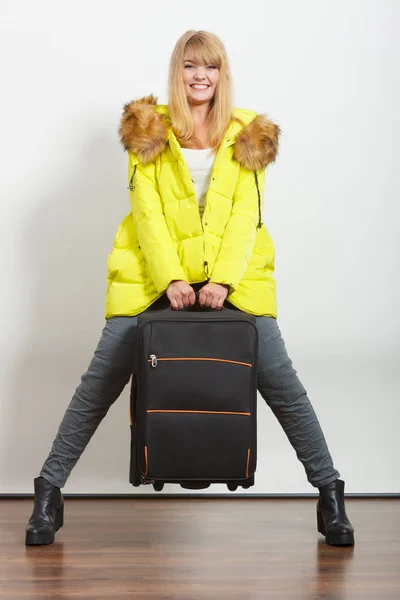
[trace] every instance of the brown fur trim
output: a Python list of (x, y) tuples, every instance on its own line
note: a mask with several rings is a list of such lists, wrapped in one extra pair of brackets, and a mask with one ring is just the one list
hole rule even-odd
[(133, 153), (138, 155), (143, 165), (147, 164), (153, 161), (165, 148), (168, 135), (168, 125), (164, 115), (156, 112), (157, 99), (152, 94), (126, 104), (125, 105), (119, 129), (120, 140), (125, 150), (129, 150)]
[(233, 157), (245, 167), (249, 170), (254, 170), (264, 168), (271, 162), (275, 161), (278, 151), (278, 146), (280, 130), (279, 126), (274, 123), (264, 115), (257, 115), (256, 118), (241, 130), (236, 137)]
[[(138, 156), (143, 165), (153, 162), (157, 156), (165, 150), (169, 132), (170, 122), (166, 115), (156, 112), (157, 99), (153, 94), (133, 101), (124, 105), (124, 109), (119, 129), (120, 140), (125, 150), (129, 150)], [(278, 143), (280, 128), (265, 116), (260, 114), (255, 117), (251, 122), (244, 126), (236, 136), (233, 157), (236, 160), (249, 170), (254, 170), (263, 168), (275, 160), (278, 150)]]

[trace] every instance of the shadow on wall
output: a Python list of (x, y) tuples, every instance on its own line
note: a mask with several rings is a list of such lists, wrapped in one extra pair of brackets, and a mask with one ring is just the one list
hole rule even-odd
[[(104, 326), (104, 304), (107, 281), (106, 260), (119, 222), (129, 210), (125, 179), (121, 181), (119, 164), (121, 150), (114, 138), (94, 137), (89, 145), (73, 154), (79, 157), (79, 171), (73, 172), (62, 164), (57, 165), (59, 172), (50, 178), (58, 184), (51, 189), (29, 190), (37, 199), (35, 209), (25, 217), (18, 236), (23, 264), (19, 264), (18, 270), (26, 279), (24, 290), (27, 307), (24, 322), (20, 323), (22, 343), (9, 377), (10, 384), (4, 407), (4, 430), (0, 466), (3, 493), (33, 492), (33, 482), (49, 452), (60, 422), (82, 375), (86, 371)], [(111, 437), (112, 431), (123, 429), (119, 411), (113, 413), (115, 426), (111, 423), (101, 435), (105, 438), (92, 449), (97, 464), (113, 469), (113, 459), (117, 466), (122, 460), (112, 452), (124, 451), (124, 469), (128, 472), (126, 447), (122, 451)], [(128, 407), (122, 407), (121, 411), (127, 423), (125, 435), (129, 435)], [(46, 173), (48, 166), (44, 165), (43, 180), (50, 179)], [(101, 472), (94, 476), (101, 479)]]

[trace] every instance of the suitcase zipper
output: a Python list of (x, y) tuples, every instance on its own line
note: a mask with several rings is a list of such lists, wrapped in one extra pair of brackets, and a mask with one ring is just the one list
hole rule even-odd
[(247, 455), (246, 472), (246, 478), (250, 477), (249, 476), (248, 473), (250, 458), (250, 449), (249, 447)]
[[(147, 414), (144, 410), (143, 418), (145, 422), (144, 433), (144, 456), (145, 472), (142, 471), (140, 463), (140, 459), (138, 460), (139, 476), (140, 480), (142, 484), (151, 484), (151, 480), (147, 480), (148, 466), (148, 458), (147, 435)], [(145, 404), (147, 408), (147, 377), (140, 376), (145, 374), (140, 372), (139, 364), (137, 370), (138, 376), (138, 380), (140, 380), (140, 385), (142, 385), (144, 389)], [(139, 357), (142, 355), (143, 335), (140, 335), (139, 339), (138, 352)], [(139, 410), (136, 410), (137, 416), (135, 425), (139, 428), (138, 416)], [(138, 327), (142, 329), (142, 325), (138, 323)]]
[(248, 363), (246, 362), (215, 358), (205, 357), (168, 357), (162, 358), (158, 357), (154, 354), (150, 354), (148, 361), (151, 365), (151, 367), (156, 368), (158, 364), (158, 361), (213, 361), (222, 362), (241, 365), (249, 367), (253, 367), (252, 363)]
[(173, 409), (149, 409), (145, 412), (150, 413), (177, 413), (200, 414), (213, 414), (234, 415), (251, 416), (250, 412), (225, 411), (201, 410), (195, 410)]

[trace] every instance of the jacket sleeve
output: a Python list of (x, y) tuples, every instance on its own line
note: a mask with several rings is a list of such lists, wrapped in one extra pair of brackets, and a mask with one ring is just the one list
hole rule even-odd
[[(231, 213), (224, 231), (219, 251), (210, 278), (210, 282), (230, 285), (230, 293), (236, 290), (246, 270), (254, 248), (259, 220), (259, 212), (258, 195), (254, 171), (247, 169), (241, 165), (238, 179), (233, 198)], [(262, 216), (265, 173), (265, 167), (257, 171), (260, 198), (260, 210)]]
[(158, 189), (154, 162), (144, 165), (138, 160), (137, 156), (129, 151), (128, 174), (130, 201), (131, 210), (140, 246), (148, 267), (150, 275), (158, 292), (164, 292), (172, 280), (186, 280), (186, 274), (180, 262), (176, 247), (170, 235), (166, 222), (161, 198)]

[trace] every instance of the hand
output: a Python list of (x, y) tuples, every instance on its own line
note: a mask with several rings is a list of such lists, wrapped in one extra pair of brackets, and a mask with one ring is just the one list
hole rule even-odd
[(171, 307), (175, 310), (181, 309), (185, 306), (186, 307), (195, 303), (196, 299), (195, 293), (193, 289), (186, 281), (180, 280), (171, 281), (166, 291), (166, 294), (171, 303)]
[(229, 289), (229, 285), (225, 284), (221, 284), (210, 282), (201, 288), (199, 295), (199, 304), (202, 306), (210, 306), (219, 310), (222, 309), (224, 301), (228, 295)]

